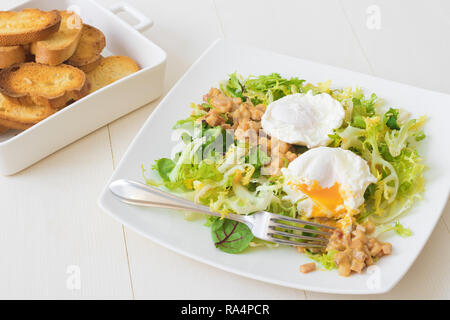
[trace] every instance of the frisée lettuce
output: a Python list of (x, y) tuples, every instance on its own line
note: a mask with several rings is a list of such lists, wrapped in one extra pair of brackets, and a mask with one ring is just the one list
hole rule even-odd
[[(296, 77), (286, 78), (276, 73), (245, 78), (233, 72), (220, 86), (222, 93), (229, 97), (251, 102), (254, 106), (262, 104), (267, 105), (285, 96), (296, 93), (327, 93), (344, 105), (345, 119), (341, 127), (331, 135), (329, 147), (338, 147), (352, 151), (366, 160), (377, 182), (368, 187), (364, 196), (365, 202), (356, 218), (358, 223), (369, 220), (378, 226), (377, 234), (393, 230), (402, 237), (412, 235), (410, 230), (403, 227), (397, 220), (423, 195), (425, 183), (424, 176), (425, 166), (417, 147), (426, 136), (423, 130), (427, 118), (411, 119), (408, 114), (399, 108), (389, 107), (374, 93), (366, 96), (361, 88), (331, 88), (331, 80), (314, 85)], [(292, 217), (297, 217), (297, 206), (288, 200), (283, 190), (283, 175), (263, 175), (263, 170), (271, 161), (271, 157), (259, 147), (239, 141), (222, 126), (211, 126), (203, 119), (208, 111), (214, 108), (208, 101), (202, 104), (191, 104), (192, 112), (190, 116), (176, 123), (173, 129), (181, 131), (182, 149), (173, 159), (163, 158), (156, 161), (152, 168), (159, 178), (150, 178), (143, 167), (143, 174), (148, 184), (159, 186), (182, 197), (207, 206), (223, 215), (223, 219), (207, 218), (207, 225), (212, 229), (212, 238), (217, 248), (228, 253), (240, 253), (257, 242), (245, 225), (226, 220), (227, 213), (246, 215), (265, 210)], [(308, 256), (321, 264), (327, 269), (335, 268), (332, 252), (323, 253), (309, 252)], [(299, 156), (307, 148), (298, 146), (296, 151)], [(232, 127), (233, 119), (226, 118), (226, 124)]]

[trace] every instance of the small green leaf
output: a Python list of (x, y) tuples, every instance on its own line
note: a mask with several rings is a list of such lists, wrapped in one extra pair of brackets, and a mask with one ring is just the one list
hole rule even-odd
[(226, 219), (219, 219), (213, 222), (211, 227), (212, 233), (212, 237), (216, 247), (225, 252), (233, 254), (241, 253), (247, 248), (254, 237), (249, 228), (244, 224), (234, 221)]
[(181, 140), (186, 144), (187, 144), (191, 143), (193, 139), (192, 140), (192, 136), (186, 132), (183, 132), (181, 136)]
[(189, 117), (188, 118), (177, 121), (173, 128), (174, 130), (182, 128), (187, 129), (193, 129), (195, 125), (195, 122), (205, 114), (199, 114), (197, 115), (192, 115)]
[(237, 73), (232, 73), (234, 74), (231, 74), (229, 79), (227, 83), (221, 85), (221, 89), (227, 96), (237, 98), (244, 98), (243, 93), (243, 86), (240, 81), (238, 76)]
[(393, 228), (396, 233), (400, 236), (406, 238), (404, 237), (408, 237), (412, 236), (412, 231), (408, 228), (404, 227), (398, 220), (394, 225)]
[(223, 177), (223, 174), (216, 168), (215, 164), (210, 164), (204, 161), (202, 161), (199, 166), (195, 176), (196, 181), (197, 180), (204, 180), (221, 181)]
[(170, 172), (174, 169), (175, 165), (175, 163), (173, 160), (165, 158), (164, 158), (157, 160), (154, 166), (153, 167), (154, 170), (158, 171), (159, 174), (164, 181), (168, 181), (170, 180), (168, 176)]
[(328, 135), (331, 140), (332, 140), (328, 146), (331, 147), (337, 148), (341, 146), (342, 142), (342, 138), (336, 133)]
[(420, 141), (424, 140), (426, 137), (425, 133), (422, 131), (417, 132), (419, 133), (414, 134), (415, 140), (419, 142)]
[(352, 121), (351, 126), (362, 129), (366, 129), (366, 124), (363, 116), (357, 115), (358, 116), (354, 116)]
[(383, 118), (386, 125), (388, 127), (393, 130), (400, 130), (400, 127), (399, 127), (397, 122), (399, 113), (399, 111), (400, 110), (391, 108), (388, 112), (385, 113), (384, 118)]

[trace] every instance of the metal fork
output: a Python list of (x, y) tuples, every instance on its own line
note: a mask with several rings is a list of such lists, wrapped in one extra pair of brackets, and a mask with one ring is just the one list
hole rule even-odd
[[(225, 218), (243, 223), (248, 226), (255, 237), (267, 241), (286, 245), (309, 248), (325, 248), (328, 242), (328, 238), (334, 228), (329, 226), (296, 219), (264, 211), (260, 211), (250, 215), (240, 215), (229, 213)], [(111, 183), (109, 187), (112, 193), (124, 203), (141, 206), (164, 208), (197, 212), (204, 214), (218, 217), (222, 217), (222, 214), (211, 211), (209, 207), (197, 204), (161, 190), (135, 181), (125, 180), (118, 180)]]

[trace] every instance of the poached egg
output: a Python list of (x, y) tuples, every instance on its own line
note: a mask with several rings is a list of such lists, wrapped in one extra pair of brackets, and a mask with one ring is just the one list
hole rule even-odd
[(331, 218), (338, 221), (336, 225), (347, 232), (353, 223), (352, 217), (359, 213), (359, 209), (364, 202), (364, 193), (369, 185), (378, 181), (371, 173), (367, 162), (353, 152), (339, 148), (318, 147), (310, 150), (301, 155), (282, 171), (285, 178), (283, 189), (287, 194), (287, 198), (298, 205), (299, 212), (309, 218)]
[(269, 135), (287, 143), (306, 146), (310, 148), (321, 146), (326, 146), (331, 140), (329, 136), (333, 131), (341, 126), (345, 117), (345, 111), (341, 103), (326, 93), (314, 95), (310, 91), (305, 94), (294, 94), (286, 96), (270, 104), (267, 109), (262, 118), (262, 129)]

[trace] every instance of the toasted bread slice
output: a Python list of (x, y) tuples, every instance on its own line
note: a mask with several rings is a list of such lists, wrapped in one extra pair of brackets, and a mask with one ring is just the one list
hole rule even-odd
[(128, 57), (124, 56), (112, 56), (102, 59), (102, 60), (97, 68), (87, 74), (89, 80), (91, 84), (91, 92), (96, 91), (118, 80), (136, 72), (139, 71), (139, 67), (134, 60)]
[(0, 125), (1, 127), (5, 127), (9, 129), (22, 130), (26, 130), (33, 126), (33, 124), (25, 124), (17, 122), (1, 119), (0, 120)]
[(79, 68), (86, 72), (88, 72), (92, 70), (96, 67), (95, 64), (97, 61), (97, 66), (100, 62), (101, 54), (106, 45), (106, 40), (104, 34), (98, 29), (90, 25), (84, 24), (80, 41), (77, 49), (74, 54), (67, 62), (69, 64)]
[(15, 64), (22, 63), (26, 61), (27, 57), (27, 53), (24, 47), (22, 46), (11, 46), (9, 47), (0, 47), (0, 69), (7, 68)]
[(30, 52), (35, 55), (36, 62), (53, 66), (58, 65), (69, 59), (73, 55), (77, 48), (81, 37), (83, 25), (80, 17), (76, 13), (67, 11), (61, 11), (60, 14), (62, 18), (60, 27), (58, 31), (47, 38), (36, 42), (33, 42), (30, 47)]
[(0, 127), (0, 134), (2, 134), (8, 131), (9, 129), (9, 128), (1, 126)]
[(31, 62), (18, 65), (5, 69), (0, 72), (0, 93), (4, 94), (7, 98), (20, 104), (33, 104), (42, 106), (46, 106), (58, 109), (66, 106), (69, 102), (78, 100), (85, 96), (89, 93), (90, 86), (85, 73), (81, 70), (72, 66), (67, 65), (51, 66)]
[(54, 11), (46, 12), (36, 9), (25, 9), (19, 12), (7, 11), (0, 11), (0, 46), (12, 46), (28, 44), (37, 41), (44, 39), (59, 30), (61, 19), (59, 12), (55, 10)]
[(35, 124), (45, 119), (56, 112), (57, 110), (53, 108), (47, 106), (27, 105), (17, 103), (7, 99), (4, 95), (0, 94), (0, 119), (16, 123), (20, 123), (26, 125)]
[(91, 63), (87, 64), (83, 66), (82, 66), (77, 67), (86, 73), (88, 73), (92, 71), (99, 66), (103, 58), (102, 56), (99, 56), (97, 60)]

